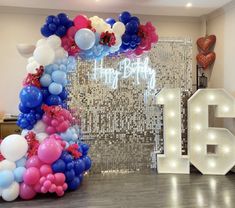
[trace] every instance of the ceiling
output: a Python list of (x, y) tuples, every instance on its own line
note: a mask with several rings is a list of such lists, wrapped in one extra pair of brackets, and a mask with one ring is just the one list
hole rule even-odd
[[(191, 16), (198, 17), (209, 13), (217, 9), (230, 2), (232, 0), (0, 0), (0, 6), (17, 7), (25, 8), (48, 9), (53, 9), (65, 11), (65, 10), (80, 11), (92, 12), (115, 13), (119, 13), (122, 11), (127, 10), (133, 13), (137, 14), (156, 15), (179, 16)], [(192, 7), (188, 8), (186, 6), (188, 2), (192, 3)]]

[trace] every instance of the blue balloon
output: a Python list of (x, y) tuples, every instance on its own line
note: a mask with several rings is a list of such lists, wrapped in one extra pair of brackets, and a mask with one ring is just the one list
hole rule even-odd
[(73, 181), (73, 180), (75, 177), (75, 173), (73, 169), (71, 170), (64, 171), (66, 172), (64, 173), (66, 178), (66, 182), (68, 182)]
[(60, 84), (54, 82), (50, 84), (48, 90), (49, 88), (49, 92), (54, 95), (58, 95), (62, 92), (63, 88), (64, 87)]
[(139, 25), (140, 25), (140, 21), (138, 17), (134, 16), (130, 18), (130, 21), (132, 21), (132, 20), (137, 22), (138, 24)]
[(65, 27), (67, 25), (69, 20), (67, 15), (65, 13), (61, 13), (57, 15), (60, 21), (60, 23), (64, 25)]
[(126, 24), (130, 21), (131, 17), (131, 14), (127, 11), (122, 12), (119, 16), (119, 21), (124, 22), (122, 23)]
[(14, 175), (15, 181), (19, 183), (23, 182), (23, 176), (26, 171), (26, 168), (24, 167), (16, 167), (18, 168), (14, 169)]
[(56, 31), (55, 34), (60, 37), (64, 37), (62, 36), (66, 35), (67, 28), (65, 26), (61, 25), (59, 26), (58, 26)]
[(57, 95), (52, 95), (48, 96), (48, 98), (46, 100), (46, 104), (50, 106), (55, 105), (61, 105), (62, 103), (62, 102), (61, 98)]
[(132, 34), (136, 34), (138, 31), (138, 26), (139, 26), (137, 22), (132, 20), (126, 24), (126, 33), (132, 35)]
[(84, 175), (82, 174), (79, 175), (80, 182), (84, 181), (83, 180)]
[(107, 23), (110, 25), (111, 25), (111, 28), (116, 22), (117, 21), (113, 18), (108, 18), (104, 21)]
[(56, 16), (52, 15), (49, 15), (46, 19), (46, 23), (48, 24), (53, 22), (53, 18)]
[(89, 170), (90, 169), (92, 164), (91, 160), (89, 156), (85, 156), (83, 159), (83, 160), (85, 164), (85, 171)]
[(2, 170), (4, 171), (0, 171), (0, 188), (6, 188), (8, 187), (13, 183), (14, 179), (14, 175), (12, 171), (6, 170)]
[(58, 173), (60, 172), (63, 173), (65, 172), (66, 165), (64, 161), (60, 159), (58, 160), (52, 164), (52, 168), (53, 172)]
[(80, 181), (79, 177), (75, 177), (73, 180), (68, 183), (68, 189), (71, 190), (75, 190), (79, 187), (80, 183)]
[(74, 168), (76, 176), (78, 176), (84, 172), (85, 170), (85, 164), (83, 160), (82, 159), (78, 159), (76, 160), (75, 160), (74, 164)]
[(53, 81), (64, 86), (65, 85), (67, 84), (67, 76), (65, 72), (63, 71), (58, 70), (53, 72), (52, 71), (52, 76), (51, 76)]
[(73, 161), (68, 163), (67, 162), (66, 169), (66, 170), (70, 170), (74, 169), (74, 162)]
[(122, 39), (122, 43), (126, 45), (130, 45), (129, 44), (131, 40), (131, 36), (127, 34), (123, 34)]
[(20, 102), (18, 109), (19, 107), (20, 112), (25, 113), (29, 113), (30, 112), (30, 108), (29, 108), (25, 106), (21, 103)]
[(51, 76), (50, 75), (45, 73), (45, 75), (44, 73), (40, 79), (40, 82), (43, 87), (48, 87), (52, 82)]
[(16, 161), (16, 167), (24, 167), (26, 165), (26, 161), (27, 161), (25, 157), (22, 158)]
[(23, 129), (27, 128), (30, 124), (29, 123), (27, 120), (28, 119), (23, 118), (19, 120), (18, 119), (17, 125), (18, 125)]
[(68, 96), (68, 93), (66, 89), (64, 87), (62, 91), (59, 95), (62, 100), (66, 100)]
[(86, 28), (84, 28), (79, 30), (78, 30), (75, 35), (75, 41), (78, 47), (83, 50), (88, 50), (92, 48), (95, 44), (95, 40), (96, 40), (94, 32), (93, 32), (90, 30)]
[(41, 34), (46, 37), (48, 37), (52, 35), (53, 34), (50, 29), (49, 29), (47, 24), (45, 25), (41, 28)]
[(57, 28), (57, 25), (53, 23), (50, 23), (48, 26), (48, 27), (51, 32), (55, 32)]
[(43, 96), (43, 101), (47, 101), (45, 100), (49, 97), (47, 96), (50, 96), (50, 94), (47, 87), (43, 88), (41, 88), (41, 92)]
[(23, 88), (20, 93), (20, 97), (21, 103), (25, 106), (29, 108), (32, 108), (40, 106), (42, 103), (43, 97), (41, 92), (37, 87), (31, 86), (27, 86)]

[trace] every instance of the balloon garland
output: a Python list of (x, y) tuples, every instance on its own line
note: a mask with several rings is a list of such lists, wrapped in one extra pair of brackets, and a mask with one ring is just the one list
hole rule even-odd
[(0, 150), (0, 196), (7, 201), (13, 201), (19, 196), (23, 199), (28, 200), (34, 198), (37, 193), (54, 193), (58, 196), (63, 196), (66, 190), (77, 190), (83, 179), (84, 173), (91, 168), (91, 160), (88, 154), (89, 146), (82, 141), (82, 134), (80, 124), (80, 120), (74, 118), (68, 108), (67, 103), (68, 92), (66, 87), (68, 83), (68, 74), (76, 70), (77, 64), (77, 60), (97, 60), (101, 59), (105, 56), (117, 56), (121, 54), (128, 56), (138, 56), (150, 50), (153, 43), (155, 43), (159, 40), (154, 27), (149, 21), (144, 25), (140, 23), (138, 18), (125, 11), (119, 15), (119, 21), (109, 18), (105, 20), (96, 16), (89, 18), (83, 15), (76, 16), (73, 21), (69, 19), (67, 15), (62, 13), (55, 16), (51, 15), (47, 17), (45, 24), (41, 27), (41, 33), (45, 38), (38, 40), (35, 47), (30, 46), (30, 50), (25, 45), (24, 48), (28, 53), (33, 48), (33, 54), (28, 60), (26, 68), (28, 73), (23, 82), (23, 88), (20, 93), (19, 115), (17, 123), (22, 129), (21, 135), (14, 134), (6, 137), (1, 141)]

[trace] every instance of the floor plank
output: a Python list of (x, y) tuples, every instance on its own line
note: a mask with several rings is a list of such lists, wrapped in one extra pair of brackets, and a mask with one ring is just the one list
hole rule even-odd
[(34, 208), (50, 208), (54, 207), (67, 208), (77, 207), (82, 208), (99, 208), (103, 207), (122, 208), (148, 207), (175, 208), (195, 208), (199, 207), (220, 208), (235, 207), (235, 174), (230, 174), (226, 176), (203, 176), (198, 173), (193, 173), (189, 175), (163, 174), (157, 174), (153, 172), (149, 173), (109, 174), (101, 174), (86, 176), (82, 186), (75, 192), (66, 193), (64, 197), (60, 198), (50, 195), (39, 196), (35, 199), (31, 201), (24, 201), (18, 200), (11, 203), (0, 201), (0, 208), (21, 208), (25, 207)]

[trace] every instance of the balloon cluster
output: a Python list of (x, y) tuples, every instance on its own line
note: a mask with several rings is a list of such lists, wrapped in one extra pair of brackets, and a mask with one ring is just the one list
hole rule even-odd
[(80, 147), (76, 144), (73, 144), (68, 147), (66, 151), (63, 152), (61, 156), (57, 161), (53, 163), (52, 168), (55, 173), (59, 172), (60, 173), (64, 173), (66, 177), (66, 182), (68, 185), (68, 189), (71, 190), (76, 190), (79, 186), (83, 178), (84, 172), (89, 170), (91, 166), (91, 161), (85, 150), (83, 153), (79, 153), (79, 149), (82, 149), (82, 144)]
[(19, 182), (20, 184), (23, 180), (23, 174), (24, 176), (26, 170), (24, 166), (25, 166), (26, 161), (25, 157), (28, 149), (28, 145), (26, 139), (23, 137), (19, 135), (11, 135), (7, 137), (1, 142), (0, 151), (3, 157), (3, 159), (0, 163), (0, 196), (6, 201), (11, 201), (15, 200), (18, 196), (20, 191), (20, 187)]
[(79, 126), (76, 125), (74, 126), (69, 127), (66, 131), (60, 134), (60, 135), (62, 139), (70, 144), (72, 144), (78, 141), (79, 138), (82, 138), (82, 134), (80, 129)]
[(47, 125), (46, 129), (46, 133), (50, 134), (61, 133), (66, 131), (70, 126), (73, 119), (71, 113), (67, 110), (59, 106), (43, 106), (43, 108), (45, 112), (43, 116), (42, 121)]
[[(142, 25), (138, 17), (131, 15), (128, 11), (124, 11), (119, 16), (119, 22), (112, 18), (109, 18), (105, 20), (97, 16), (89, 17), (79, 14), (71, 22), (67, 17), (64, 13), (63, 18), (67, 18), (65, 22), (69, 22), (69, 26), (67, 27), (63, 24), (63, 32), (58, 34), (55, 32), (57, 28), (55, 22), (60, 26), (58, 20), (62, 14), (59, 14), (58, 17), (52, 16), (47, 16), (46, 25), (43, 26), (42, 34), (48, 37), (54, 34), (61, 37), (62, 47), (67, 51), (69, 55), (76, 57), (78, 56), (83, 59), (88, 60), (98, 60), (109, 55), (115, 56), (121, 53), (130, 56), (130, 54), (138, 56), (144, 52), (149, 51), (152, 43), (156, 43), (158, 39), (155, 28), (151, 25), (150, 29), (148, 22), (146, 25)], [(53, 32), (49, 30), (50, 27), (53, 31)]]
[(69, 28), (73, 26), (73, 21), (70, 20), (66, 14), (62, 13), (61, 13), (56, 16), (52, 15), (48, 16), (45, 23), (41, 29), (41, 34), (46, 37), (48, 37), (55, 34), (56, 35), (60, 37), (63, 37), (66, 33)]

